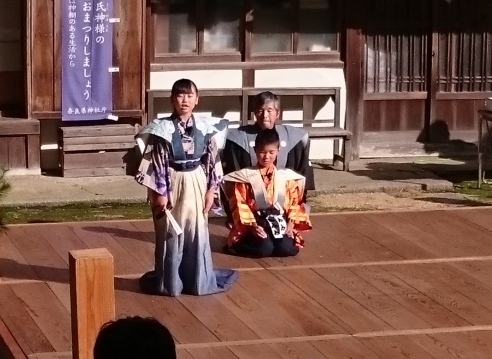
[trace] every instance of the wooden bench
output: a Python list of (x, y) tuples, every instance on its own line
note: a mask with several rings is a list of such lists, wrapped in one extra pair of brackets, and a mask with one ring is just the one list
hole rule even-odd
[[(310, 139), (334, 139), (333, 160), (333, 165), (338, 161), (342, 162), (342, 167), (344, 171), (349, 171), (351, 156), (351, 143), (350, 141), (352, 136), (351, 132), (340, 127), (335, 125), (334, 127), (312, 127), (308, 129)], [(342, 153), (340, 153), (339, 141), (342, 140)]]
[(132, 125), (124, 124), (117, 124), (113, 125), (83, 126), (59, 127), (60, 159), (60, 165), (63, 177), (81, 177), (122, 175), (131, 174), (134, 169), (133, 159), (135, 143), (134, 139), (135, 129)]
[[(244, 87), (237, 89), (209, 89), (199, 90), (199, 97), (239, 97), (241, 105), (241, 124), (244, 125), (253, 122), (253, 99), (256, 94), (265, 91), (270, 91), (281, 97), (288, 96), (298, 96), (302, 97), (302, 118), (298, 121), (294, 121), (284, 122), (290, 125), (299, 125), (306, 129), (312, 139), (334, 139), (333, 160), (334, 163), (338, 161), (342, 162), (344, 171), (349, 171), (349, 166), (351, 158), (351, 141), (352, 133), (341, 127), (341, 102), (340, 88), (264, 88)], [(327, 96), (333, 98), (335, 107), (334, 112), (334, 120), (314, 120), (315, 114), (315, 102), (314, 100), (316, 96)], [(149, 118), (154, 118), (158, 115), (155, 110), (155, 100), (161, 98), (169, 98), (171, 94), (171, 90), (147, 90), (147, 105)], [(343, 141), (342, 151), (340, 151), (339, 140)]]

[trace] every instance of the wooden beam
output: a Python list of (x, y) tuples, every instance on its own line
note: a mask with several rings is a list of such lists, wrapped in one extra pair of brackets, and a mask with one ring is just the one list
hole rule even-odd
[(54, 17), (54, 2), (51, 0), (37, 0), (32, 2), (31, 13), (31, 57), (36, 60), (31, 62), (31, 79), (32, 83), (31, 88), (31, 107), (32, 111), (50, 111), (54, 109), (54, 103), (53, 99), (54, 95), (53, 82), (54, 58), (53, 45)]
[(39, 169), (40, 167), (40, 135), (27, 135), (27, 167), (30, 169)]
[(364, 54), (364, 37), (362, 31), (361, 20), (363, 17), (362, 11), (363, 7), (363, 0), (350, 0), (345, 2), (346, 29), (345, 34), (344, 45), (342, 49), (344, 57), (347, 93), (346, 128), (353, 133), (352, 150), (352, 155), (355, 160), (359, 157), (359, 145), (362, 137), (364, 113), (363, 89), (364, 73), (363, 74)]
[(303, 113), (303, 117), (302, 121), (304, 126), (311, 127), (314, 120), (314, 97), (311, 95), (304, 95), (303, 97), (302, 95)]
[(241, 113), (239, 118), (241, 125), (245, 125), (249, 123), (251, 113), (250, 112), (249, 99), (248, 95), (244, 94), (242, 88), (255, 88), (255, 70), (251, 69), (242, 69), (243, 77), (243, 85), (240, 91), (239, 98), (239, 105), (241, 109)]
[[(32, 118), (41, 120), (44, 119), (61, 119), (62, 115), (61, 111), (32, 111)], [(142, 118), (144, 114), (143, 114), (142, 110), (113, 110), (112, 114), (121, 118)]]
[(27, 0), (24, 4), (25, 17), (24, 32), (26, 36), (25, 39), (24, 48), (25, 70), (24, 74), (25, 76), (25, 113), (27, 118), (31, 118), (32, 106), (32, 54), (31, 50), (32, 42), (32, 33), (31, 29), (32, 19), (32, 10), (33, 6), (32, 1), (34, 0)]
[(428, 31), (427, 62), (427, 70), (426, 74), (427, 80), (427, 92), (428, 94), (425, 105), (424, 134), (424, 140), (427, 142), (432, 142), (430, 126), (436, 119), (436, 109), (437, 95), (439, 88), (438, 80), (439, 80), (439, 34), (438, 30), (433, 27), (437, 24), (438, 14), (437, 15), (438, 7), (437, 0), (431, 0), (428, 5), (429, 22), (431, 25)]
[(114, 268), (113, 257), (106, 248), (98, 249), (74, 250), (69, 252), (70, 290), (71, 304), (72, 330), (72, 350), (74, 359), (93, 359), (93, 349), (97, 335), (102, 325), (109, 321), (114, 320), (115, 316), (114, 279)]
[(64, 152), (88, 151), (100, 151), (119, 150), (132, 149), (135, 145), (134, 140), (129, 142), (109, 143), (99, 143), (77, 144), (64, 144), (63, 147)]
[(427, 91), (404, 91), (406, 92), (378, 93), (367, 93), (363, 94), (364, 101), (383, 101), (394, 100), (398, 101), (405, 100), (426, 100), (428, 96)]
[(62, 53), (66, 50), (62, 48), (62, 33), (63, 1), (53, 1), (53, 80), (52, 78), (53, 86), (53, 105), (52, 110), (61, 111), (62, 107)]
[[(214, 97), (235, 96), (242, 96), (242, 88), (230, 88), (228, 89), (222, 88), (218, 89), (207, 89), (199, 90), (199, 97)], [(171, 90), (147, 90), (147, 93), (153, 97), (149, 97), (149, 101), (154, 98), (169, 98), (171, 95)]]
[(36, 135), (40, 135), (40, 125), (39, 121), (35, 120), (19, 119), (12, 119), (0, 118), (0, 135), (3, 136)]
[(309, 87), (296, 87), (282, 88), (278, 87), (264, 88), (257, 87), (259, 88), (243, 88), (243, 91), (249, 95), (249, 96), (253, 96), (259, 93), (266, 91), (270, 91), (279, 96), (301, 96), (305, 95), (320, 96), (332, 96), (336, 95), (337, 88)]
[(64, 138), (63, 143), (65, 145), (82, 145), (95, 144), (132, 143), (132, 147), (135, 145), (134, 134), (129, 135), (125, 135), (115, 136), (109, 135), (99, 136), (101, 135), (94, 136), (74, 137), (70, 137)]
[(63, 138), (82, 137), (86, 137), (91, 136), (95, 137), (100, 136), (135, 136), (135, 128), (128, 124), (115, 124), (113, 125), (106, 125), (84, 126), (60, 127), (59, 130), (63, 137)]
[(221, 62), (207, 62), (204, 60), (199, 63), (196, 62), (196, 58), (190, 57), (194, 62), (177, 62), (173, 63), (169, 62), (161, 63), (154, 62), (150, 63), (150, 71), (155, 72), (167, 71), (202, 70), (237, 69), (251, 69), (255, 70), (266, 69), (280, 69), (303, 68), (344, 68), (344, 63), (338, 59), (331, 61), (323, 61), (307, 59), (308, 60), (292, 60), (280, 61), (276, 60), (266, 61), (257, 61), (239, 62), (225, 61), (222, 56)]
[(86, 169), (88, 168), (93, 169), (113, 167), (118, 167), (123, 168), (128, 161), (126, 157), (130, 157), (128, 151), (124, 150), (125, 151), (114, 151), (98, 153), (94, 152), (72, 153), (63, 153), (63, 166), (64, 171), (76, 169)]
[(484, 100), (487, 98), (492, 97), (492, 92), (438, 92), (435, 95), (436, 100)]
[(151, 28), (152, 22), (151, 9), (150, 2), (142, 2), (142, 55), (141, 60), (142, 70), (141, 85), (141, 100), (143, 116), (140, 125), (144, 126), (154, 119), (149, 118), (149, 114), (146, 104), (147, 96), (146, 89), (150, 87), (150, 62), (151, 54), (149, 45), (154, 45), (153, 39), (149, 44), (149, 28)]
[[(257, 88), (253, 87), (244, 87), (242, 88), (231, 88), (227, 89), (223, 88), (215, 89), (209, 89), (199, 90), (199, 96), (204, 97), (240, 96), (244, 93), (249, 96), (253, 96), (261, 92), (270, 91), (280, 96), (299, 96), (306, 95), (333, 96), (337, 94), (337, 88), (324, 88), (318, 87), (314, 88), (296, 87), (283, 88), (279, 87)], [(168, 98), (171, 94), (171, 90), (148, 90), (147, 92), (155, 98)]]
[(114, 176), (124, 176), (128, 174), (124, 164), (123, 166), (117, 167), (93, 168), (83, 168), (67, 169), (63, 169), (63, 177), (68, 178), (91, 177)]
[(247, 125), (249, 121), (250, 117), (250, 108), (249, 103), (250, 105), (249, 98), (249, 97), (244, 91), (241, 97), (241, 111), (240, 122), (242, 126)]

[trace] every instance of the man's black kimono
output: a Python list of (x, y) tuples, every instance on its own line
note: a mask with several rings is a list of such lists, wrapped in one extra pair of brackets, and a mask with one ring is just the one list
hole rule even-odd
[[(279, 135), (280, 141), (280, 149), (276, 164), (277, 169), (288, 168), (300, 174), (306, 178), (306, 190), (315, 190), (314, 175), (309, 159), (309, 149), (310, 143), (308, 133), (301, 128), (287, 125), (276, 125), (275, 127)], [(228, 133), (224, 150), (222, 152), (222, 163), (225, 174), (256, 165), (257, 160), (254, 150), (255, 139), (261, 128), (256, 124), (238, 127), (238, 129), (230, 129)], [(230, 218), (230, 211), (226, 194), (222, 194), (223, 199), (222, 202), (226, 213)]]

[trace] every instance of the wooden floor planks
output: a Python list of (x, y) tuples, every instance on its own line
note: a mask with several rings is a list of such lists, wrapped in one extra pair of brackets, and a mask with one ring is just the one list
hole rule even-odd
[(41, 282), (36, 283), (28, 283), (11, 285), (12, 290), (22, 303), (26, 306), (37, 326), (39, 327), (56, 351), (63, 351), (70, 350), (71, 346), (71, 340), (70, 333), (71, 329), (69, 313), (46, 284)]
[(363, 359), (381, 359), (381, 357), (377, 355), (371, 350), (362, 343), (359, 339), (353, 338), (346, 338), (342, 339), (336, 340), (331, 340), (315, 341), (311, 343), (318, 351), (322, 353), (328, 358), (340, 358)]
[[(304, 269), (293, 272), (289, 271), (282, 271), (278, 273), (286, 280), (320, 304), (341, 327), (349, 333), (353, 333), (377, 330), (383, 330), (392, 329), (392, 327), (357, 301), (346, 294), (341, 290), (314, 271), (309, 269)], [(359, 313), (354, 317), (353, 313)]]
[(302, 335), (302, 330), (290, 325), (284, 318), (280, 316), (268, 306), (256, 297), (251, 294), (246, 288), (240, 285), (236, 285), (229, 292), (216, 296), (223, 306), (255, 332), (259, 337), (264, 339), (275, 338), (297, 337)]
[(357, 221), (353, 221), (353, 216), (347, 215), (341, 215), (336, 218), (346, 226), (355, 230), (361, 235), (375, 242), (404, 259), (411, 259), (432, 258), (435, 256), (431, 252), (403, 238), (397, 233), (390, 230), (382, 225), (378, 225), (378, 223), (373, 220), (375, 215), (362, 215), (358, 216)]
[(69, 358), (71, 349), (70, 326), (70, 302), (68, 278), (68, 250), (105, 247), (113, 254), (115, 261), (116, 312), (118, 316), (154, 316), (170, 329), (177, 341), (179, 359), (328, 358), (492, 358), (492, 224), (492, 209), (475, 208), (466, 210), (413, 212), (342, 214), (313, 216), (314, 230), (306, 235), (306, 246), (296, 258), (253, 259), (233, 257), (220, 253), (228, 235), (221, 219), (211, 219), (210, 229), (216, 266), (236, 268), (240, 271), (239, 281), (227, 292), (212, 296), (167, 298), (145, 295), (139, 292), (138, 277), (153, 266), (153, 227), (151, 221), (135, 221), (24, 225), (11, 227), (5, 232), (0, 232), (0, 317), (3, 330), (7, 330), (12, 351), (17, 350), (32, 359)]
[(9, 285), (2, 285), (0, 292), (0, 312), (1, 318), (23, 352), (27, 355), (42, 352), (50, 352), (55, 350), (42, 330), (33, 319), (32, 312), (17, 296)]
[(251, 340), (260, 338), (257, 334), (240, 319), (236, 316), (220, 302), (216, 296), (195, 297), (191, 296), (182, 296), (177, 300), (202, 323), (221, 341)]
[(238, 284), (242, 287), (258, 300), (260, 306), (265, 306), (276, 316), (281, 318), (304, 336), (341, 333), (346, 332), (334, 321), (329, 312), (324, 309), (321, 305), (312, 300), (303, 293), (299, 293), (286, 284), (281, 281), (272, 273), (266, 271), (242, 272)]

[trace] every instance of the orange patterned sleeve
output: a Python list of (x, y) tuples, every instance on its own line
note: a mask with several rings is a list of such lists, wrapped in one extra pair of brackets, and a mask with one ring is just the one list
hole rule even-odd
[(254, 215), (251, 209), (252, 201), (250, 197), (250, 185), (243, 183), (235, 183), (233, 201), (231, 204), (234, 209), (233, 214), (234, 223), (237, 225), (241, 224), (244, 225), (252, 225), (256, 224), (256, 220)]
[(230, 199), (230, 205), (233, 210), (232, 217), (233, 217), (234, 225), (229, 234), (228, 239), (228, 244), (231, 245), (238, 241), (248, 230), (248, 226), (256, 224), (256, 220), (253, 211), (250, 209), (255, 207), (254, 199), (250, 198), (250, 185), (243, 183), (234, 183), (234, 195)]
[(286, 212), (288, 220), (294, 222), (294, 229), (302, 231), (313, 229), (309, 218), (309, 215), (305, 208), (304, 204), (300, 203), (303, 195), (300, 191), (300, 189), (296, 181), (291, 180), (287, 182), (286, 200), (285, 207)]

